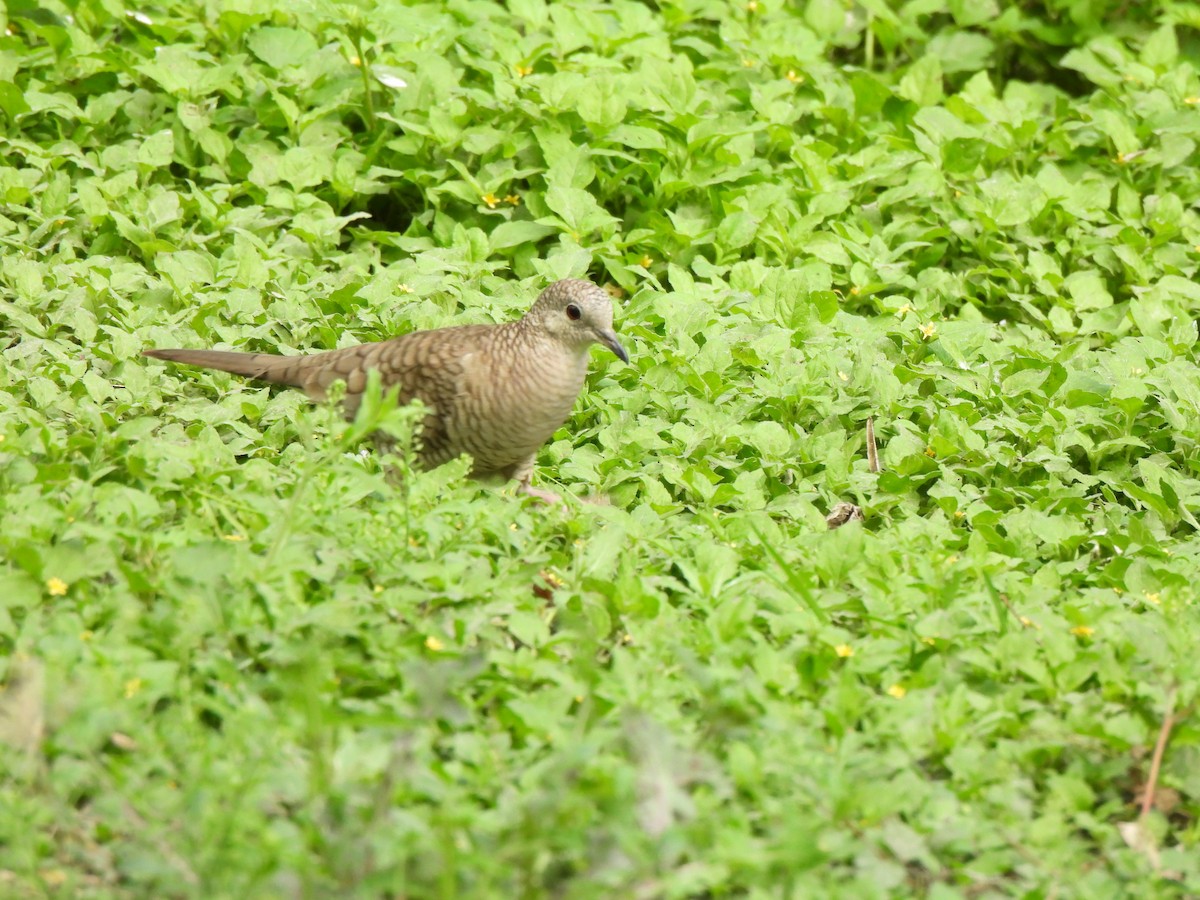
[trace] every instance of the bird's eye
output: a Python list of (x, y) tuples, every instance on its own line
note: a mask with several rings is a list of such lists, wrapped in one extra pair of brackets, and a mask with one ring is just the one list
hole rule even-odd
[(581, 310), (577, 305), (573, 304), (566, 305), (566, 313), (569, 319), (576, 321), (581, 318)]

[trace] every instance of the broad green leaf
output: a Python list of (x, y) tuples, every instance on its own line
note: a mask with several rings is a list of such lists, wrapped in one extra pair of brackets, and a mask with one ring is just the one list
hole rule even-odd
[(293, 28), (267, 26), (257, 30), (247, 38), (247, 46), (260, 59), (275, 69), (283, 69), (305, 64), (311, 56), (317, 52), (317, 43), (313, 35), (305, 31)]

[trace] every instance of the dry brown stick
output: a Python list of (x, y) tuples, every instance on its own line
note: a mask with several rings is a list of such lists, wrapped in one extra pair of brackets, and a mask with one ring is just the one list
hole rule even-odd
[(1012, 615), (1023, 627), (1028, 627), (1025, 618), (1018, 613), (1007, 595), (1003, 593), (999, 593), (997, 596)]
[(873, 417), (869, 417), (866, 421), (866, 436), (868, 467), (869, 472), (877, 474), (880, 470), (877, 447), (873, 424)]
[(1163, 757), (1170, 732), (1176, 720), (1174, 708), (1176, 690), (1173, 686), (1169, 691), (1167, 707), (1169, 711), (1163, 720), (1153, 753), (1150, 770), (1143, 793), (1140, 815), (1140, 819), (1144, 820), (1152, 809), (1155, 791)]

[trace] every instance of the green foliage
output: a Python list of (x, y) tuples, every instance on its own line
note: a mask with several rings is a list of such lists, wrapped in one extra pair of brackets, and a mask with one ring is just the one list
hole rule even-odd
[[(1092, 2), (692, 2), (208, 3), (21, 3), (10, 4), (0, 45), (0, 296), (5, 342), (0, 408), (0, 886), (10, 896), (1166, 896), (1200, 894), (1200, 729), (1196, 726), (1200, 485), (1198, 67), (1200, 18), (1191, 4)], [(406, 462), (414, 415), (375, 393), (351, 426), (335, 410), (218, 373), (169, 368), (138, 356), (145, 345), (215, 345), (284, 352), (342, 346), (414, 329), (516, 316), (548, 279), (585, 275), (620, 286), (630, 367), (597, 353), (585, 401), (541, 457), (542, 480), (613, 502), (545, 510), (467, 481), (465, 460), (416, 476)], [(1116, 825), (1135, 819), (1162, 720), (1177, 711), (1147, 829), (1158, 855), (1123, 841)], [(867, 521), (827, 532), (823, 515), (839, 500), (862, 505)], [(359, 438), (380, 427), (400, 437), (394, 454), (359, 454)], [(885, 471), (868, 471), (862, 433), (874, 416)]]

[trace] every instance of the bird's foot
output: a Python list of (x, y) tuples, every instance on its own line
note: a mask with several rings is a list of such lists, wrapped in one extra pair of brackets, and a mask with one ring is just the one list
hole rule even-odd
[(521, 482), (517, 490), (518, 495), (527, 495), (541, 502), (551, 506), (555, 505), (561, 502), (561, 497), (555, 493), (533, 487), (529, 482)]

